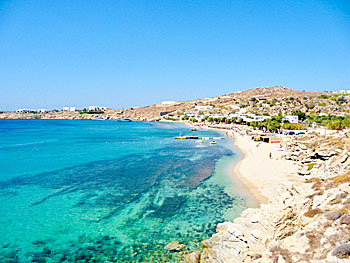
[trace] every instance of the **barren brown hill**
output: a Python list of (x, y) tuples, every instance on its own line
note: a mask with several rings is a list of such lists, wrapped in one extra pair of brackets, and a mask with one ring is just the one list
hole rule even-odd
[(280, 86), (273, 87), (260, 87), (230, 94), (209, 98), (186, 101), (179, 101), (172, 104), (157, 104), (148, 106), (125, 109), (118, 109), (108, 110), (104, 113), (99, 115), (87, 114), (83, 115), (78, 112), (65, 112), (33, 113), (19, 114), (21, 113), (5, 112), (0, 115), (0, 119), (20, 119), (24, 118), (29, 119), (37, 118), (64, 119), (90, 119), (99, 116), (103, 116), (108, 119), (116, 120), (120, 119), (127, 118), (137, 121), (155, 121), (167, 118), (173, 118), (178, 119), (183, 115), (185, 111), (192, 110), (198, 105), (210, 105), (214, 107), (214, 113), (221, 114), (227, 114), (233, 112), (276, 115), (279, 114), (290, 114), (295, 110), (299, 110), (308, 114), (321, 114), (348, 115), (350, 111), (349, 94), (335, 94), (324, 92), (316, 92), (300, 91)]

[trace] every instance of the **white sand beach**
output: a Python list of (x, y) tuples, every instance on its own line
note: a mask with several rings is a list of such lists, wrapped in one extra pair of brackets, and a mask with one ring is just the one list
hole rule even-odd
[[(250, 136), (244, 134), (246, 127), (242, 126), (234, 130), (228, 130), (218, 127), (215, 128), (201, 125), (201, 128), (219, 131), (234, 139), (234, 144), (243, 155), (242, 159), (232, 164), (230, 173), (232, 181), (234, 182), (234, 190), (244, 198), (245, 198), (248, 206), (251, 207), (256, 208), (263, 204), (271, 203), (279, 199), (279, 194), (274, 190), (281, 185), (290, 185), (294, 182), (302, 180), (296, 174), (298, 167), (292, 162), (288, 162), (280, 158), (284, 151), (284, 147), (281, 148), (279, 143), (272, 143), (256, 142), (252, 140)], [(197, 127), (192, 125), (190, 126)]]
[[(235, 146), (242, 152), (244, 156), (234, 168), (233, 176), (235, 177), (248, 187), (249, 190), (252, 194), (260, 203), (264, 204), (275, 201), (278, 197), (276, 192), (274, 190), (277, 186), (300, 179), (297, 176), (293, 177), (290, 174), (297, 171), (297, 166), (290, 162), (284, 160), (280, 160), (281, 155), (284, 153), (282, 148), (280, 148), (280, 144), (273, 144), (257, 142), (252, 141), (250, 137), (245, 135), (239, 135), (238, 133), (234, 133)], [(272, 157), (270, 159), (270, 152)]]

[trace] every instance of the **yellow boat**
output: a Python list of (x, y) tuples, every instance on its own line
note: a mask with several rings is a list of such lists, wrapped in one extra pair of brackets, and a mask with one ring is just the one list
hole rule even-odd
[(210, 144), (216, 144), (216, 141), (211, 141)]
[(177, 136), (173, 138), (176, 139), (183, 140), (188, 138), (185, 136)]

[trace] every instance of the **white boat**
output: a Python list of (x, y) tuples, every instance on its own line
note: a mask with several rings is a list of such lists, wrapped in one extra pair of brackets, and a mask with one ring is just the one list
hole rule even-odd
[(92, 118), (92, 120), (102, 120), (103, 121), (107, 119), (103, 117), (94, 117), (96, 118)]
[(127, 118), (123, 118), (125, 119), (117, 120), (117, 122), (131, 122), (131, 120)]

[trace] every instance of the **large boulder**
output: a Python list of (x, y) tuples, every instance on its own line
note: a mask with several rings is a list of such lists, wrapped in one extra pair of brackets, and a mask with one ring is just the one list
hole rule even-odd
[(200, 263), (201, 253), (200, 251), (194, 251), (190, 253), (185, 257), (185, 263)]

